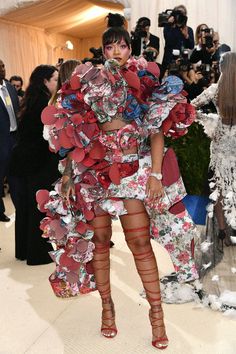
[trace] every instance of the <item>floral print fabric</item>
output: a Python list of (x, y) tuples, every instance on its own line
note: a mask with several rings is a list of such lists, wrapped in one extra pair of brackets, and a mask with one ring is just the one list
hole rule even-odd
[[(65, 156), (69, 151), (72, 161), (75, 196), (68, 204), (61, 196), (61, 179), (56, 183), (53, 191), (40, 190), (37, 194), (39, 209), (47, 214), (40, 226), (43, 231), (43, 237), (47, 237), (57, 246), (51, 255), (57, 266), (50, 279), (51, 284), (56, 295), (62, 297), (73, 296), (77, 294), (91, 291), (96, 289), (91, 263), (94, 247), (93, 240), (94, 230), (88, 223), (103, 210), (114, 216), (125, 214), (122, 198), (136, 198), (144, 201), (149, 212), (149, 206), (145, 196), (145, 184), (151, 169), (150, 147), (148, 143), (149, 136), (163, 128), (164, 134), (176, 137), (185, 134), (194, 117), (194, 112), (188, 104), (182, 90), (182, 81), (171, 76), (162, 86), (155, 75), (156, 63), (148, 63), (144, 60), (131, 60), (125, 69), (120, 69), (115, 60), (109, 60), (102, 71), (89, 64), (82, 64), (77, 67), (70, 81), (63, 85), (56, 107), (48, 106), (42, 114), (42, 120), (45, 125), (44, 136), (48, 138), (51, 150)], [(150, 231), (161, 230), (158, 222), (160, 213), (167, 215), (170, 207), (180, 201), (186, 193), (180, 177), (170, 185), (165, 187), (165, 196), (148, 215), (154, 220)], [(189, 265), (188, 270), (184, 250), (191, 252), (186, 240), (180, 247), (181, 238), (185, 230), (179, 221), (181, 232), (178, 249), (170, 253), (177, 269), (182, 268), (186, 276), (180, 275), (182, 281), (190, 279), (189, 273), (193, 270), (189, 252)], [(116, 132), (103, 132), (98, 125), (113, 119), (119, 119), (127, 124)], [(60, 172), (64, 171), (66, 160), (60, 161)], [(133, 148), (136, 153), (127, 154), (126, 150)], [(168, 237), (172, 237), (173, 232), (166, 231)], [(185, 216), (181, 215), (182, 221), (183, 226)], [(192, 238), (186, 236), (190, 243)], [(192, 277), (197, 276), (192, 271)]]

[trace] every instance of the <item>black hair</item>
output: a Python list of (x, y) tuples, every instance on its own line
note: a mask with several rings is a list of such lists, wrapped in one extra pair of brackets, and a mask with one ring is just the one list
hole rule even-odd
[(107, 17), (106, 17), (108, 20), (107, 24), (108, 28), (103, 34), (102, 38), (103, 48), (108, 44), (114, 43), (115, 42), (119, 42), (123, 39), (125, 41), (129, 48), (130, 48), (131, 44), (131, 40), (130, 36), (128, 32), (124, 27), (125, 23), (125, 18), (119, 14), (117, 14), (109, 13)]
[(11, 78), (9, 80), (10, 82), (14, 80), (15, 81), (20, 81), (22, 86), (23, 86), (23, 80), (20, 76), (14, 75), (15, 76), (11, 76)]
[(49, 81), (53, 75), (55, 71), (59, 71), (58, 70), (55, 66), (49, 65), (40, 65), (35, 68), (31, 74), (28, 87), (26, 89), (25, 94), (21, 102), (21, 107), (19, 115), (20, 119), (26, 111), (31, 111), (31, 110), (35, 105), (40, 95), (44, 95), (48, 96), (48, 101), (50, 98), (51, 94), (48, 89), (44, 82), (45, 79)]
[(123, 16), (118, 13), (110, 13), (106, 16), (107, 20), (107, 25), (108, 29), (110, 27), (123, 27), (125, 24), (125, 17)]
[(148, 26), (150, 27), (151, 26), (151, 22), (149, 18), (146, 17), (142, 17), (138, 19), (137, 24), (138, 25), (140, 25), (144, 23), (146, 28), (147, 25)]

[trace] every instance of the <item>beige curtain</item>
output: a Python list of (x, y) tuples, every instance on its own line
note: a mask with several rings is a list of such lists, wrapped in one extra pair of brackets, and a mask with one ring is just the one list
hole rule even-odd
[[(40, 64), (50, 64), (55, 65), (59, 57), (66, 59), (82, 59), (85, 57), (90, 57), (93, 55), (88, 51), (91, 46), (99, 47), (101, 43), (101, 38), (99, 37), (80, 39), (70, 36), (58, 34), (47, 34), (41, 29), (29, 26), (17, 24), (0, 19), (0, 59), (2, 59), (6, 66), (7, 76), (8, 80), (13, 75), (19, 75), (23, 78), (24, 84), (24, 88), (27, 86), (29, 77), (33, 69)], [(65, 44), (68, 39), (75, 45), (73, 50), (65, 50)]]

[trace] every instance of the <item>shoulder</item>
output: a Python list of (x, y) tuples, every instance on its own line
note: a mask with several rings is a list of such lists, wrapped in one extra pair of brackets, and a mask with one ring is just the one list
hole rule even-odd
[(150, 40), (152, 40), (159, 41), (159, 37), (150, 33)]
[(9, 82), (5, 81), (6, 86), (9, 93), (17, 97), (17, 93), (15, 87), (12, 86)]

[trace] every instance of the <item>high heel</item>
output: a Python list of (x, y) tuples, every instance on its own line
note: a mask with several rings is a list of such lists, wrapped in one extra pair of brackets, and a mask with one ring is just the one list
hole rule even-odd
[[(115, 313), (114, 306), (113, 302), (111, 298), (107, 298), (109, 299), (102, 299), (103, 308), (102, 313), (102, 322), (101, 333), (104, 337), (109, 339), (114, 338), (117, 334), (117, 329), (115, 323)], [(111, 313), (111, 316), (108, 315), (106, 316), (107, 313)]]
[[(152, 345), (156, 348), (162, 350), (167, 348), (168, 346), (168, 339), (165, 331), (165, 327), (163, 321), (163, 311), (161, 305), (158, 305), (149, 310), (149, 316), (152, 328), (153, 333), (153, 337), (157, 339), (152, 340)], [(159, 338), (158, 336), (154, 334), (154, 331), (158, 332), (158, 329), (160, 333), (161, 332), (161, 336)], [(163, 328), (162, 332), (160, 328)]]

